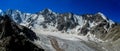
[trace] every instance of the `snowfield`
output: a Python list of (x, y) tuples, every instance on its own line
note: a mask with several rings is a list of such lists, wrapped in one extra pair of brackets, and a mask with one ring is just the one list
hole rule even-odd
[(89, 42), (89, 40), (92, 41), (90, 40), (100, 42), (99, 39), (95, 39), (93, 36), (87, 37), (89, 36), (80, 36), (73, 34), (71, 34), (63, 33), (59, 31), (55, 31), (51, 32), (52, 31), (39, 30), (35, 29), (34, 31), (36, 32), (38, 37), (39, 37), (39, 39), (34, 41), (34, 43), (38, 45), (39, 46), (41, 46), (47, 50), (45, 51), (58, 51), (56, 50), (61, 49), (61, 51), (97, 51), (95, 49), (91, 48), (87, 45), (83, 42)]

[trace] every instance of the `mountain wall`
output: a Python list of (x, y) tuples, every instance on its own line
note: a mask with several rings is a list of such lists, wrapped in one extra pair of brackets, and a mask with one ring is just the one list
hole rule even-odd
[[(25, 29), (25, 31), (31, 29), (26, 36), (29, 35), (31, 36), (26, 37), (30, 39), (29, 40), (33, 41), (34, 44), (38, 46), (36, 47), (41, 47), (46, 51), (119, 51), (120, 49), (120, 31), (120, 24), (113, 21), (106, 17), (103, 13), (99, 12), (95, 14), (90, 14), (78, 15), (71, 13), (58, 13), (54, 12), (49, 9), (46, 9), (36, 13), (30, 14), (32, 13), (24, 13), (18, 10), (10, 10), (9, 8), (9, 10), (5, 12), (1, 12), (2, 17), (4, 15), (10, 16), (9, 17), (10, 19), (14, 21), (17, 25), (21, 25), (26, 27), (30, 29)], [(33, 34), (35, 35), (31, 35), (31, 31), (31, 30), (36, 33)], [(37, 39), (35, 38), (36, 36), (37, 38)], [(10, 26), (5, 26), (8, 27)], [(13, 28), (8, 28), (11, 29)], [(12, 32), (11, 30), (10, 32)]]

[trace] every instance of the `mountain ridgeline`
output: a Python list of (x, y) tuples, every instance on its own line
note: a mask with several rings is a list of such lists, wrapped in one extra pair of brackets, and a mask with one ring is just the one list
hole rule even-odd
[[(61, 13), (56, 13), (50, 10), (51, 9), (46, 9), (39, 12), (33, 14), (29, 13), (24, 13), (17, 10), (10, 10), (9, 8), (9, 10), (5, 12), (1, 12), (0, 23), (0, 28), (1, 36), (0, 34), (1, 41), (5, 41), (7, 38), (10, 43), (8, 43), (8, 47), (0, 47), (3, 48), (7, 48), (11, 50), (12, 51), (17, 51), (12, 49), (17, 48), (19, 48), (24, 50), (25, 49), (30, 48), (29, 50), (39, 51), (44, 49), (46, 51), (118, 51), (120, 50), (119, 46), (120, 48), (120, 24), (113, 21), (109, 19), (103, 14), (99, 12), (95, 14), (90, 14), (78, 15), (71, 13), (65, 13), (59, 14)], [(72, 36), (76, 38), (74, 39), (77, 39), (77, 41), (74, 42), (70, 40), (67, 40), (70, 38), (64, 39), (66, 38), (61, 39), (62, 35), (63, 35), (71, 37)], [(59, 35), (61, 35), (61, 37), (56, 36), (56, 34)], [(64, 45), (61, 45), (61, 43), (62, 41)], [(16, 43), (18, 43), (22, 44), (21, 46), (18, 44)], [(81, 38), (79, 37), (84, 37), (86, 38)], [(80, 41), (81, 45), (78, 43)], [(18, 41), (19, 42), (14, 42), (14, 41)], [(82, 44), (84, 47), (82, 47), (81, 44)], [(80, 38), (82, 40), (78, 40)], [(26, 43), (24, 45), (22, 43)], [(24, 39), (24, 42), (20, 42), (23, 41)], [(15, 47), (12, 46), (18, 46), (16, 47)], [(12, 47), (14, 48), (8, 48), (11, 47)], [(5, 45), (3, 45), (3, 46), (7, 46)], [(85, 49), (83, 48), (85, 47), (86, 47)], [(49, 32), (51, 33), (46, 33)], [(25, 45), (25, 47), (23, 46)], [(1, 45), (2, 46), (2, 43)], [(79, 45), (76, 45), (77, 44)], [(35, 48), (32, 48), (33, 47)], [(73, 47), (75, 48), (72, 48)], [(81, 49), (83, 50), (80, 50)]]

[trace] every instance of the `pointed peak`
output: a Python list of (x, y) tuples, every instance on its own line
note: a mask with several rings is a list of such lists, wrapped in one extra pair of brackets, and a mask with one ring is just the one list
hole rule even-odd
[(3, 10), (0, 9), (0, 15), (3, 16), (4, 14)]
[(14, 11), (12, 9), (8, 9), (5, 11)]
[(22, 11), (16, 10), (14, 11), (19, 12), (20, 12)]
[(3, 12), (0, 8), (0, 13), (2, 13)]
[(98, 12), (97, 14), (104, 15), (102, 12)]
[(43, 10), (39, 13), (52, 13), (52, 10), (51, 10), (47, 8)]
[(106, 16), (102, 13), (100, 12), (96, 13), (99, 14), (103, 19), (107, 20)]
[(52, 10), (47, 8), (43, 10), (46, 11), (52, 12)]

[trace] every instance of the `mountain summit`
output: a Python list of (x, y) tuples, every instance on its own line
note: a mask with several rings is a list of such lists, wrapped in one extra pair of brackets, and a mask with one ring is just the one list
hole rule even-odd
[[(29, 33), (26, 35), (27, 37), (28, 39), (32, 40), (34, 44), (36, 44), (37, 47), (41, 47), (46, 51), (119, 51), (120, 49), (119, 47), (120, 43), (119, 44), (120, 38), (120, 24), (116, 23), (113, 21), (107, 18), (103, 13), (99, 12), (95, 14), (90, 14), (78, 15), (71, 13), (64, 13), (62, 14), (54, 12), (49, 9), (46, 9), (37, 13), (32, 14), (30, 13), (24, 13), (18, 10), (10, 10), (10, 9), (2, 14), (1, 14), (2, 16), (5, 15), (10, 16), (8, 17), (16, 23), (16, 25), (20, 25), (30, 28), (27, 30), (24, 31), (29, 31), (29, 30), (30, 29), (35, 33), (33, 34)], [(10, 26), (6, 26), (7, 29)], [(33, 39), (36, 37), (37, 37), (37, 39)], [(27, 36), (27, 35), (30, 35), (30, 37)], [(0, 12), (2, 13), (2, 11)], [(1, 19), (0, 21), (2, 21)], [(12, 29), (11, 27), (10, 29)]]

